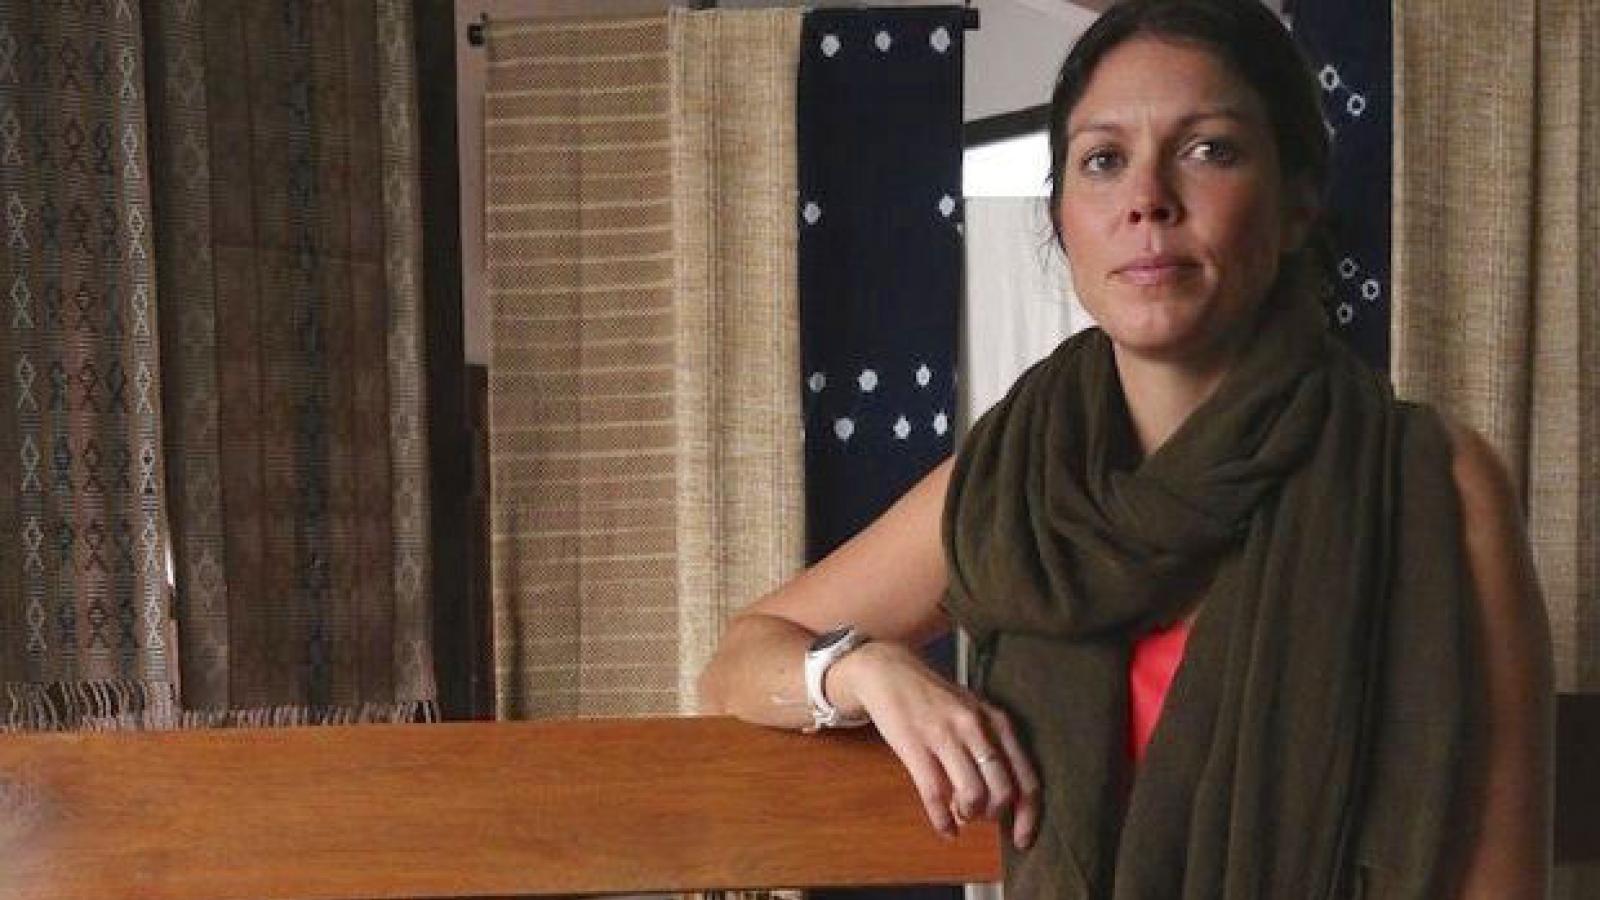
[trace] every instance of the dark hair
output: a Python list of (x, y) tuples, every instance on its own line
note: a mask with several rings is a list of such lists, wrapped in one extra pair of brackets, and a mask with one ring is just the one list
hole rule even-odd
[[(1262, 100), (1273, 133), (1285, 182), (1300, 179), (1314, 188), (1320, 201), (1327, 182), (1330, 152), (1329, 133), (1321, 112), (1319, 87), (1308, 62), (1280, 20), (1258, 0), (1125, 0), (1111, 5), (1076, 42), (1059, 71), (1050, 106), (1050, 218), (1058, 244), (1062, 239), (1059, 208), (1066, 155), (1066, 124), (1100, 62), (1109, 51), (1134, 37), (1149, 37), (1201, 46), (1212, 53), (1245, 81)], [(1313, 256), (1326, 252), (1325, 235), (1315, 231), (1307, 246)]]

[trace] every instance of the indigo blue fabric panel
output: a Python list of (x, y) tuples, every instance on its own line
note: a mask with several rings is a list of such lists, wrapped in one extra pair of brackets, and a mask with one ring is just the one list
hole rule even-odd
[(958, 308), (962, 281), (961, 197), (963, 12), (960, 7), (816, 10), (805, 18), (798, 88), (799, 195), (797, 203), (805, 439), (808, 559), (816, 561), (873, 520), (953, 449)]
[(1334, 152), (1328, 210), (1333, 239), (1334, 259), (1332, 312), (1336, 330), (1368, 362), (1382, 371), (1388, 370), (1389, 344), (1393, 75), (1390, 0), (1289, 0), (1286, 7), (1294, 36), (1310, 58), (1321, 86), (1325, 117), (1333, 132)]

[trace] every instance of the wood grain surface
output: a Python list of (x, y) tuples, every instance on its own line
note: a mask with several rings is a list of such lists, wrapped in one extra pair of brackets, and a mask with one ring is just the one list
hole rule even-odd
[(188, 900), (439, 897), (626, 892), (712, 888), (941, 883), (994, 879), (998, 871), (998, 834), (993, 825), (972, 825), (956, 841), (943, 841), (927, 826), (909, 779), (885, 745), (868, 732), (810, 736), (765, 729), (717, 718), (337, 727), (159, 733), (0, 735), (0, 897), (45, 900), (129, 898)]
[[(0, 898), (38, 900), (208, 900), (434, 898), (991, 881), (998, 877), (998, 834), (992, 825), (976, 824), (952, 842), (939, 839), (926, 824), (907, 775), (871, 730), (810, 736), (759, 728), (720, 717), (168, 732), (0, 736)], [(1564, 695), (1559, 705), (1556, 840), (1559, 863), (1600, 862), (1600, 695)]]

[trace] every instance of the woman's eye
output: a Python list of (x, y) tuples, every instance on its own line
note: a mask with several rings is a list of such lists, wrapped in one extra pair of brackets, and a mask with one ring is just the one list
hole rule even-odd
[(1119, 167), (1121, 162), (1121, 156), (1116, 151), (1108, 149), (1098, 149), (1084, 155), (1080, 162), (1080, 170), (1087, 174), (1104, 174), (1112, 171)]
[(1200, 140), (1189, 147), (1189, 155), (1194, 158), (1206, 162), (1228, 165), (1238, 161), (1240, 154), (1238, 148), (1228, 141), (1216, 139)]

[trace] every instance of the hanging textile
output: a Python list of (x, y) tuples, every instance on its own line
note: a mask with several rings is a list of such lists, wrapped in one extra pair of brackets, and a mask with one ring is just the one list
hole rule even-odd
[[(1595, 307), (1600, 287), (1600, 103), (1600, 12), (1590, 0), (1540, 0), (1521, 4), (1453, 3), (1446, 0), (1403, 0), (1396, 4), (1396, 214), (1394, 372), (1401, 393), (1437, 405), (1485, 434), (1506, 461), (1523, 492), (1534, 556), (1550, 614), (1560, 691), (1600, 691), (1600, 326)], [(1600, 895), (1600, 866), (1558, 869), (1554, 897), (1575, 899)]]
[(490, 82), (486, 105), (488, 266), (493, 315), (490, 415), (497, 705), (503, 717), (691, 712), (696, 708), (695, 683), (731, 612), (781, 582), (801, 563), (798, 325), (794, 281), (794, 90), (800, 14), (797, 10), (676, 12), (666, 16), (497, 22), (489, 27)]
[(202, 4), (152, 1), (150, 82), (161, 273), (163, 377), (186, 721), (206, 725), (403, 721), (433, 717), (427, 477), (424, 428), (416, 110), (410, 3), (398, 0), (351, 5), (292, 0)]
[(680, 710), (693, 713), (698, 707), (695, 684), (731, 614), (791, 576), (803, 562), (799, 333), (793, 200), (796, 191), (795, 98), (801, 10), (687, 12), (676, 8), (670, 13), (675, 271), (674, 304), (677, 311), (675, 409), (677, 426), (679, 659)]
[(141, 22), (135, 5), (9, 2), (0, 7), (0, 204), (5, 208), (0, 247), (0, 291), (6, 297), (0, 327), (0, 368), (6, 385), (0, 427), (0, 729), (171, 727), (174, 722), (175, 663), (167, 585), (154, 252), (147, 167)]
[[(812, 11), (804, 19), (798, 92), (800, 304), (804, 395), (807, 558), (815, 562), (865, 526), (953, 450), (957, 321), (962, 285), (961, 195), (963, 10), (959, 6)], [(852, 896), (949, 898), (960, 894), (957, 888), (863, 892), (817, 891), (818, 899)], [(929, 652), (935, 666), (953, 675), (953, 641), (945, 640)]]
[(959, 391), (963, 422), (971, 423), (1002, 397), (1022, 372), (1049, 354), (1064, 339), (1093, 323), (1077, 300), (1063, 254), (1054, 241), (1043, 199), (1007, 198), (968, 198), (965, 203), (965, 246), (966, 286), (961, 328), (962, 379)]
[(807, 557), (815, 561), (867, 524), (953, 449), (956, 322), (961, 286), (961, 99), (963, 12), (958, 6), (924, 8), (814, 11), (805, 20), (799, 80), (799, 235), (802, 360), (805, 383)]
[(493, 21), (487, 31), (488, 87), (485, 103), (487, 275), (493, 311), (490, 379), (491, 541), (497, 710), (502, 718), (663, 713), (679, 708), (674, 370), (673, 252), (667, 20), (665, 14), (641, 18)]
[(1324, 117), (1332, 129), (1331, 176), (1324, 215), (1330, 234), (1333, 271), (1326, 273), (1334, 294), (1328, 303), (1335, 331), (1370, 365), (1386, 371), (1389, 359), (1393, 59), (1389, 0), (1288, 0), (1285, 11), (1291, 22), (1293, 36), (1309, 58), (1321, 86)]

